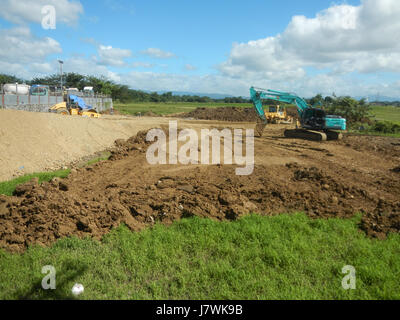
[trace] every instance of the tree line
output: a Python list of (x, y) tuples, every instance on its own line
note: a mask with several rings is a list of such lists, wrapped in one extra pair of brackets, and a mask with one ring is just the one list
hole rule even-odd
[[(190, 102), (209, 103), (214, 102), (237, 103), (252, 103), (249, 99), (238, 97), (228, 97), (221, 99), (214, 99), (207, 96), (189, 95), (173, 95), (172, 92), (161, 93), (153, 92), (147, 92), (140, 90), (131, 89), (125, 85), (118, 84), (104, 77), (87, 76), (76, 73), (67, 73), (63, 75), (63, 85), (68, 88), (77, 88), (82, 91), (84, 87), (92, 87), (96, 93), (100, 93), (111, 96), (114, 101), (118, 101), (123, 103), (134, 102)], [(0, 74), (0, 84), (11, 83), (25, 83), (29, 85), (37, 84), (46, 85), (60, 88), (61, 83), (59, 74), (56, 74), (40, 78), (34, 78), (28, 81), (11, 75), (4, 74)]]

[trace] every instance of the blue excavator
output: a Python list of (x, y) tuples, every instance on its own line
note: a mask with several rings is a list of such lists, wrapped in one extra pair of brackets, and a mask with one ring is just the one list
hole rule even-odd
[(346, 119), (336, 115), (328, 115), (325, 110), (313, 106), (309, 106), (306, 101), (295, 94), (267, 89), (263, 89), (252, 87), (250, 89), (250, 96), (256, 111), (260, 119), (256, 126), (255, 132), (261, 137), (264, 129), (268, 123), (263, 106), (262, 99), (268, 99), (295, 105), (299, 116), (299, 125), (296, 126), (296, 129), (287, 129), (284, 133), (285, 137), (290, 138), (297, 138), (316, 141), (338, 140), (342, 139), (342, 134), (340, 131), (346, 130)]

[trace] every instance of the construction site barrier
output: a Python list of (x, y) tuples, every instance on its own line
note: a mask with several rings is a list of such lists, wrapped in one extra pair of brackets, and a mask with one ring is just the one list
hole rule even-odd
[[(1, 90), (1, 97), (0, 101), (1, 103), (0, 108), (39, 112), (48, 112), (53, 105), (63, 102), (63, 96), (59, 93), (49, 93), (48, 95), (42, 96), (27, 94), (28, 95), (19, 94), (5, 93), (2, 87)], [(71, 92), (71, 93), (80, 97), (84, 100), (86, 105), (92, 106), (97, 112), (102, 112), (113, 108), (113, 102), (111, 97), (99, 94), (88, 95), (81, 92)]]

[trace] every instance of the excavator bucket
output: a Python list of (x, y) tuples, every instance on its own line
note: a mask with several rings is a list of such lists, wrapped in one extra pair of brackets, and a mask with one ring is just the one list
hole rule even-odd
[(266, 123), (261, 122), (257, 123), (257, 124), (255, 128), (255, 134), (260, 137), (262, 137), (263, 133), (264, 130), (267, 125)]

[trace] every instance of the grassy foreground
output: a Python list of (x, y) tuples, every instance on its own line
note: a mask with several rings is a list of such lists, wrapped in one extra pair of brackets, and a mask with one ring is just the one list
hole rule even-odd
[[(71, 289), (74, 283), (82, 283), (86, 289), (79, 299), (400, 299), (400, 235), (394, 234), (384, 241), (370, 239), (357, 230), (360, 216), (350, 219), (313, 220), (302, 214), (267, 217), (251, 215), (234, 222), (217, 222), (207, 219), (193, 218), (181, 220), (168, 227), (159, 225), (141, 232), (132, 232), (123, 226), (114, 230), (100, 242), (88, 239), (67, 238), (60, 240), (50, 248), (31, 248), (23, 255), (0, 252), (0, 299), (71, 299)], [(56, 269), (57, 290), (44, 291), (41, 287), (42, 275), (41, 270), (44, 265), (53, 265)], [(356, 289), (347, 291), (342, 288), (342, 267), (349, 264), (356, 268)]]

